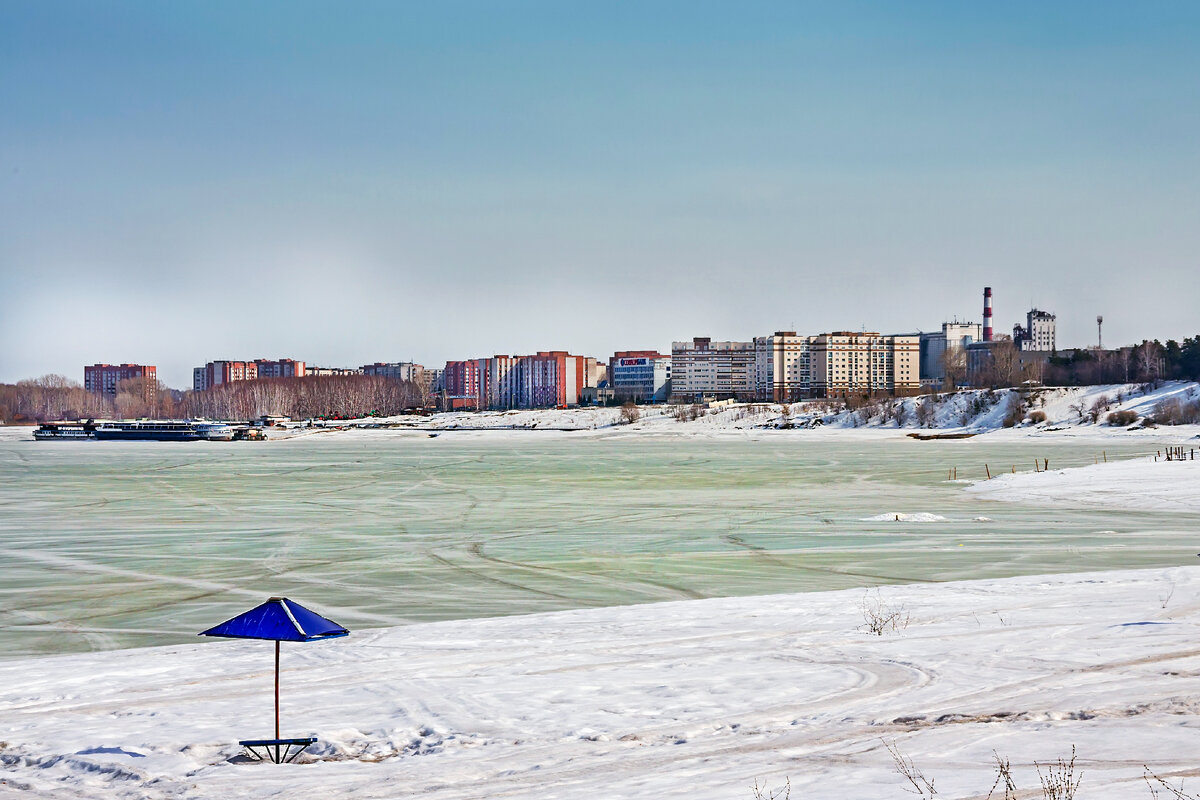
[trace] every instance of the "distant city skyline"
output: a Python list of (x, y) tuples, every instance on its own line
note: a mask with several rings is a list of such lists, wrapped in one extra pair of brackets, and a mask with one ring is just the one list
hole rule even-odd
[(664, 348), (695, 335), (736, 341), (790, 329), (809, 334), (866, 328), (890, 334), (935, 329), (950, 319), (981, 321), (981, 287), (995, 290), (995, 332), (1006, 334), (1034, 307), (1057, 314), (1059, 348), (1095, 345), (1099, 313), (1108, 347), (1198, 334), (1200, 226), (1200, 6), (1193, 3), (838, 4), (669, 2), (609, 6), (544, 3), (360, 4), (92, 3), (48, 1), (0, 5), (0, 382), (57, 373), (81, 382), (86, 363), (157, 364), (159, 378), (176, 389), (191, 386), (191, 369), (217, 359), (290, 358), (339, 367), (408, 359), (436, 367), (447, 360), (556, 348), (604, 359), (617, 350)]

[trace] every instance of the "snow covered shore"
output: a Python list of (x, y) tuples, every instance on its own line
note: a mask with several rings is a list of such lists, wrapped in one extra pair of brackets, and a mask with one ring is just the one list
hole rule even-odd
[(1200, 461), (1156, 461), (1151, 457), (1039, 473), (1029, 472), (1000, 475), (989, 481), (982, 481), (968, 487), (967, 491), (986, 499), (1043, 504), (1066, 504), (1081, 507), (1101, 507), (1158, 511), (1200, 512)]
[[(1109, 425), (1108, 413), (1127, 412), (1140, 420), (1154, 415), (1163, 403), (1200, 404), (1200, 384), (1174, 380), (1152, 388), (1139, 384), (1128, 384), (1035, 389), (1029, 392), (972, 390), (876, 402), (857, 409), (846, 409), (837, 404), (813, 400), (784, 406), (771, 403), (721, 403), (689, 413), (685, 407), (642, 406), (639, 420), (627, 425), (616, 407), (439, 413), (429, 416), (408, 415), (324, 423), (329, 425), (431, 432), (488, 432), (506, 430), (625, 436), (633, 435), (714, 436), (788, 428), (798, 436), (824, 431), (934, 431), (978, 434), (993, 433), (1025, 437), (1082, 436), (1179, 440), (1200, 435), (1200, 425)], [(1006, 428), (1006, 418), (1016, 415), (1015, 424)]]
[[(215, 642), (0, 663), (0, 796), (119, 798), (403, 797), (456, 798), (747, 798), (753, 781), (774, 789), (790, 779), (794, 798), (899, 798), (907, 795), (884, 744), (891, 743), (936, 782), (940, 797), (983, 797), (993, 782), (993, 751), (1011, 759), (1019, 787), (1037, 787), (1033, 765), (1078, 750), (1082, 798), (1150, 797), (1141, 779), (1144, 764), (1163, 777), (1196, 774), (1196, 744), (1200, 735), (1200, 567), (881, 588), (812, 594), (707, 600), (439, 623), (353, 633), (349, 639), (283, 647), (283, 735), (317, 735), (321, 741), (306, 763), (285, 766), (236, 762), (236, 739), (271, 735), (272, 652), (269, 642)], [(901, 612), (908, 625), (876, 636), (863, 628), (867, 609)]]

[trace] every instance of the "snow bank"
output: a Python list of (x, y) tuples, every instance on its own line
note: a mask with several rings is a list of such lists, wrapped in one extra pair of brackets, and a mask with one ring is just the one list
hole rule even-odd
[[(236, 739), (270, 735), (273, 648), (266, 642), (219, 642), (0, 663), (1, 796), (110, 798), (425, 797), (750, 799), (752, 782), (775, 789), (790, 778), (795, 797), (900, 798), (906, 789), (884, 746), (891, 743), (935, 781), (942, 797), (983, 797), (992, 783), (993, 751), (1010, 758), (1020, 787), (1038, 786), (1032, 765), (1078, 750), (1086, 798), (1146, 797), (1142, 764), (1165, 776), (1194, 769), (1200, 690), (1200, 568), (1176, 568), (675, 603), (431, 624), (354, 633), (347, 639), (283, 647), (283, 734), (319, 736), (315, 752), (294, 766), (238, 762)], [(909, 620), (881, 637), (865, 630), (864, 608)]]
[(966, 489), (982, 498), (1017, 502), (1160, 511), (1200, 512), (1200, 461), (1156, 461), (1151, 457), (1039, 473), (1031, 472), (1000, 475), (989, 481), (981, 481)]
[[(1129, 429), (1107, 425), (1107, 415), (1114, 411), (1130, 411), (1144, 418), (1161, 402), (1176, 399), (1190, 402), (1200, 398), (1200, 384), (1175, 380), (1152, 388), (1139, 384), (1034, 389), (1030, 392), (971, 390), (878, 402), (852, 411), (832, 402), (810, 401), (788, 405), (786, 416), (780, 403), (736, 403), (703, 409), (681, 421), (669, 406), (641, 406), (641, 419), (625, 425), (617, 408), (556, 409), (442, 413), (429, 416), (406, 415), (326, 424), (432, 433), (512, 430), (548, 432), (588, 432), (593, 435), (616, 436), (644, 434), (702, 436), (788, 428), (805, 435), (815, 428), (843, 431), (848, 429), (935, 430), (981, 433), (1005, 430), (1005, 421), (1018, 399), (1027, 406), (1011, 433), (1019, 435), (1083, 435), (1130, 438), (1134, 436), (1177, 439), (1200, 434), (1200, 425)], [(1032, 422), (1030, 415), (1045, 416), (1044, 422)], [(1093, 421), (1092, 408), (1100, 409)]]

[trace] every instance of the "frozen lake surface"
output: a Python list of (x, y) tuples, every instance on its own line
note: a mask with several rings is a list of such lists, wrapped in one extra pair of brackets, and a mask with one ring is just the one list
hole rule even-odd
[(694, 598), (826, 590), (872, 585), (1155, 566), (1195, 563), (1194, 516), (1167, 510), (1116, 511), (982, 499), (946, 477), (953, 466), (961, 479), (982, 479), (986, 462), (994, 473), (1032, 469), (1034, 458), (1048, 458), (1053, 469), (1143, 454), (1154, 444), (993, 438), (922, 442), (883, 432), (785, 432), (700, 439), (680, 437), (613, 438), (528, 432), (446, 433), (436, 438), (405, 432), (344, 432), (266, 443), (38, 443), (11, 429), (0, 436), (0, 646), (2, 657), (190, 642), (193, 634), (272, 595), (290, 595), (354, 629), (432, 621)]

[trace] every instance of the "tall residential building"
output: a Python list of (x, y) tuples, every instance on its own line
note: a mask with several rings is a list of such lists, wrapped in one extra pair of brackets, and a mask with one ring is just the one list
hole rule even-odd
[(257, 365), (252, 361), (212, 361), (201, 367), (196, 367), (193, 371), (193, 390), (198, 391), (203, 391), (223, 384), (240, 381), (257, 379)]
[(920, 379), (933, 383), (942, 381), (945, 377), (945, 352), (956, 351), (976, 342), (982, 341), (982, 325), (977, 323), (953, 321), (955, 322), (943, 322), (941, 332), (925, 333), (919, 334), (920, 361)]
[(536, 355), (521, 357), (520, 362), (521, 385), (520, 392), (521, 407), (530, 408), (571, 406), (579, 404), (584, 386), (589, 385), (591, 370), (595, 360), (580, 356), (573, 356), (564, 351), (539, 351)]
[(614, 399), (621, 401), (630, 400), (640, 403), (658, 403), (666, 401), (670, 392), (672, 365), (672, 358), (655, 350), (640, 350), (636, 351), (618, 351), (608, 360), (607, 377)]
[(1035, 351), (1052, 352), (1056, 350), (1056, 315), (1033, 308), (1027, 313), (1026, 326), (1015, 325), (1013, 331), (1013, 340), (1018, 349), (1022, 351)]
[(798, 335), (793, 331), (777, 331), (771, 336), (756, 337), (753, 341), (755, 350), (755, 395), (758, 400), (777, 402), (794, 402), (811, 395), (811, 344), (815, 337)]
[(202, 391), (221, 385), (234, 382), (266, 378), (301, 377), (312, 372), (306, 369), (305, 362), (288, 359), (271, 360), (265, 359), (258, 359), (251, 361), (230, 361), (226, 360), (209, 362), (204, 366), (193, 368), (193, 390)]
[(361, 374), (379, 376), (401, 381), (409, 381), (419, 384), (423, 384), (425, 380), (425, 369), (422, 365), (411, 362), (395, 362), (387, 363), (377, 362), (372, 364), (361, 366)]
[(87, 391), (112, 396), (116, 396), (120, 383), (127, 380), (144, 379), (141, 388), (144, 400), (151, 403), (156, 395), (157, 389), (156, 366), (150, 365), (127, 364), (114, 365), (98, 363), (84, 368), (84, 386)]
[(482, 408), (484, 404), (481, 399), (481, 388), (484, 383), (481, 379), (480, 361), (486, 363), (486, 359), (469, 359), (458, 361), (447, 361), (443, 371), (443, 392), (447, 401), (447, 408)]
[(306, 367), (306, 375), (321, 377), (362, 375), (362, 369), (358, 368), (326, 367), (316, 366)]
[(919, 366), (919, 338), (915, 335), (884, 336), (874, 332), (841, 332), (818, 335), (811, 344), (812, 352), (813, 392), (818, 397), (845, 397), (855, 395), (893, 394), (898, 395), (917, 393), (920, 389)]
[(713, 341), (707, 337), (695, 337), (691, 342), (674, 342), (672, 346), (672, 399), (684, 402), (697, 400), (706, 395), (747, 400), (753, 399), (755, 393), (756, 359), (754, 342), (730, 341)]
[(521, 357), (497, 354), (486, 360), (484, 383), (485, 407), (501, 410), (521, 407), (521, 374), (520, 367)]
[(254, 363), (257, 371), (257, 378), (270, 378), (304, 377), (306, 373), (306, 367), (305, 362), (288, 359), (271, 360), (265, 359), (255, 359)]
[(597, 373), (596, 359), (572, 355), (564, 351), (540, 351), (534, 355), (518, 356), (498, 355), (486, 358), (447, 362), (442, 375), (444, 405), (448, 408), (506, 409), (513, 408), (540, 408), (579, 405), (583, 388), (592, 386)]

